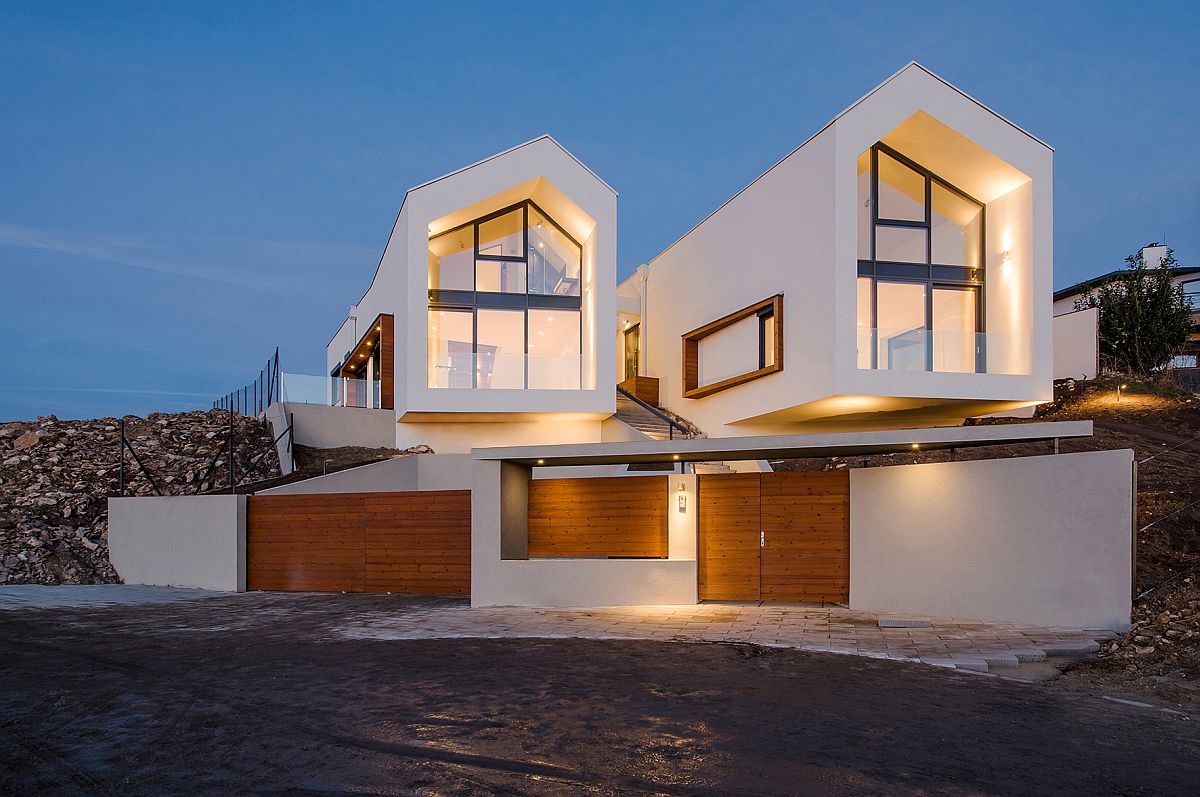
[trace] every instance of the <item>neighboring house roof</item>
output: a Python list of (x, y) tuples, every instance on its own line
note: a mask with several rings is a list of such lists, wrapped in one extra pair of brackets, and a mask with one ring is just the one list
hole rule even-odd
[[(1052, 300), (1057, 301), (1077, 295), (1082, 294), (1085, 285), (1096, 287), (1113, 279), (1120, 279), (1123, 274), (1127, 273), (1127, 269), (1122, 268), (1107, 273), (1089, 280), (1085, 280), (1054, 292)], [(1186, 267), (1177, 266), (1170, 269), (1174, 277), (1200, 273), (1200, 266)]]

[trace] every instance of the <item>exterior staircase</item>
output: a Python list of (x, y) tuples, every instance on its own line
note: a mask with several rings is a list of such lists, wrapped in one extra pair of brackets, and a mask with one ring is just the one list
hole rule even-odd
[(616, 400), (616, 418), (653, 439), (658, 440), (664, 440), (683, 437), (682, 433), (676, 428), (673, 433), (670, 423), (663, 417), (656, 414), (618, 390)]

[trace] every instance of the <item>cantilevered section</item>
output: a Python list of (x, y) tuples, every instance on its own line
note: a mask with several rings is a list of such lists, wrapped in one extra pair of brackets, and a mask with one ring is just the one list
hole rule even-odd
[(935, 450), (1089, 437), (1093, 434), (1092, 421), (1038, 423), (908, 429), (820, 434), (781, 435), (610, 443), (481, 448), (471, 450), (476, 460), (497, 460), (533, 466), (609, 465), (613, 464), (781, 459), (898, 453), (913, 450)]

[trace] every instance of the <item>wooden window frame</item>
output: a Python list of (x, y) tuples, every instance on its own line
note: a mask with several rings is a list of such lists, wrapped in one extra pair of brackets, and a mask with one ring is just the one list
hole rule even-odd
[[(711, 322), (682, 336), (683, 398), (698, 399), (782, 371), (784, 366), (783, 328), (783, 294), (780, 293)], [(738, 322), (758, 316), (768, 310), (774, 319), (773, 364), (703, 386), (698, 385), (699, 343), (704, 339)], [(762, 353), (760, 348), (760, 363)]]

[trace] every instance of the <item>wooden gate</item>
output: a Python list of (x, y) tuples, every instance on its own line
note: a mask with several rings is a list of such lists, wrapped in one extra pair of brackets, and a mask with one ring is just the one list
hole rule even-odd
[(761, 600), (846, 603), (849, 597), (849, 473), (842, 471), (715, 475), (698, 476), (699, 526), (698, 552), (699, 596), (701, 600)]
[(470, 590), (470, 547), (471, 529), (470, 490), (251, 496), (247, 499), (247, 587), (253, 590), (381, 592), (468, 595)]

